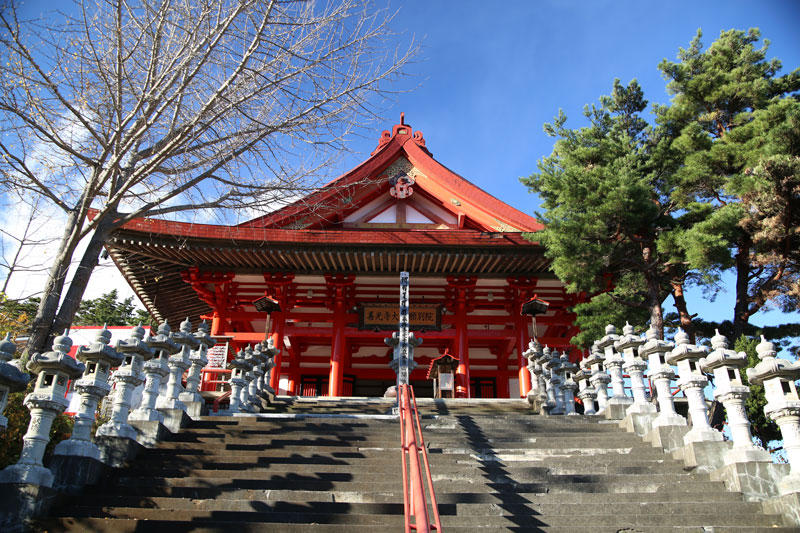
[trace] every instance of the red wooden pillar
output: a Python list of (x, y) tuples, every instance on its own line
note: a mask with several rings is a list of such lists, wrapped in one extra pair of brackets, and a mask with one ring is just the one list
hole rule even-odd
[(277, 392), (279, 388), (283, 358), (285, 347), (283, 342), (286, 319), (286, 315), (293, 304), (294, 296), (294, 274), (288, 273), (279, 274), (273, 273), (266, 273), (264, 277), (267, 287), (267, 295), (278, 301), (282, 311), (271, 314), (271, 335), (274, 346), (278, 351), (273, 360), (275, 367), (271, 370), (270, 387)]
[(470, 390), (469, 347), (467, 316), (474, 298), (474, 290), (477, 279), (473, 277), (448, 277), (448, 299), (452, 304), (452, 310), (454, 314), (455, 337), (454, 342), (454, 351), (459, 361), (456, 371), (455, 382), (455, 398), (470, 398)]
[(346, 325), (346, 316), (349, 302), (351, 303), (354, 291), (354, 283), (355, 277), (351, 275), (325, 275), (329, 300), (329, 307), (333, 311), (331, 352), (328, 396), (341, 396), (343, 388), (343, 376), (346, 363), (346, 354), (347, 344), (344, 332)]
[(289, 368), (289, 379), (287, 389), (288, 395), (298, 395), (299, 391), (300, 371), (300, 358), (302, 351), (301, 347), (294, 344), (291, 345), (290, 352), (291, 358)]
[(513, 318), (517, 356), (519, 391), (520, 397), (526, 397), (531, 388), (530, 374), (527, 368), (527, 361), (522, 355), (527, 349), (530, 338), (528, 328), (529, 318), (521, 314), (521, 305), (532, 297), (538, 282), (538, 278), (521, 277), (507, 279), (509, 286), (507, 300), (511, 306), (506, 308)]
[(527, 368), (527, 360), (522, 354), (526, 351), (530, 337), (528, 333), (528, 317), (521, 315), (516, 317), (516, 322), (515, 326), (516, 334), (516, 349), (518, 356), (519, 393), (522, 398), (526, 397), (531, 388), (531, 378), (530, 373)]

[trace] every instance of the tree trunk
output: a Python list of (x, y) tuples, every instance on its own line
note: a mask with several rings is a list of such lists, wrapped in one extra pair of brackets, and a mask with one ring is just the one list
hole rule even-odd
[(736, 297), (734, 310), (733, 331), (733, 340), (738, 339), (745, 331), (749, 322), (750, 311), (749, 306), (750, 300), (749, 296), (750, 254), (751, 243), (749, 237), (743, 236), (738, 244), (738, 251), (735, 257), (736, 279)]
[(690, 343), (695, 344), (696, 342), (696, 333), (692, 318), (688, 311), (683, 289), (683, 285), (681, 282), (671, 281), (672, 294), (676, 308), (678, 312), (680, 319), (681, 328), (689, 335)]
[(53, 322), (57, 313), (61, 296), (68, 271), (77, 243), (75, 238), (78, 228), (77, 213), (73, 211), (68, 214), (65, 229), (54, 261), (50, 269), (47, 281), (43, 290), (40, 304), (37, 313), (32, 322), (31, 333), (26, 350), (30, 354), (46, 351), (49, 347), (48, 342), (51, 336)]
[(70, 326), (78, 309), (94, 268), (98, 265), (100, 253), (109, 233), (109, 223), (101, 221), (98, 227), (91, 235), (89, 243), (71, 280), (70, 285), (53, 324), (52, 332), (57, 334)]

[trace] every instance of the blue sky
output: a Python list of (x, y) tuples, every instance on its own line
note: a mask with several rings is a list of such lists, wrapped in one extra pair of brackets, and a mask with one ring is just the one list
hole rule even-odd
[[(670, 100), (657, 65), (664, 58), (675, 60), (678, 48), (687, 45), (700, 27), (707, 46), (725, 29), (758, 27), (771, 42), (769, 56), (782, 59), (785, 73), (800, 66), (800, 2), (793, 0), (662, 1), (602, 0), (482, 1), (395, 0), (375, 3), (397, 13), (392, 25), (395, 31), (420, 43), (422, 48), (402, 85), (406, 90), (380, 110), (385, 120), (369, 125), (350, 145), (352, 151), (337, 164), (342, 173), (365, 159), (377, 144), (379, 133), (398, 121), (401, 110), (415, 130), (421, 130), (435, 158), (474, 183), (523, 212), (535, 213), (539, 199), (520, 184), (519, 178), (535, 172), (537, 160), (551, 152), (553, 142), (541, 128), (563, 108), (572, 127), (582, 125), (582, 108), (610, 91), (614, 78), (639, 80), (649, 101), (663, 103)], [(690, 290), (690, 311), (708, 320), (731, 319), (734, 292), (721, 293), (713, 304), (704, 300), (698, 290)], [(774, 312), (757, 314), (751, 322), (759, 325), (800, 320), (800, 312), (789, 315)], [(33, 15), (53, 5), (43, 0), (29, 0), (22, 9)]]
[[(399, 96), (383, 113), (388, 120), (377, 128), (388, 129), (404, 110), (407, 123), (424, 133), (428, 146), (438, 160), (492, 194), (520, 210), (531, 213), (538, 209), (538, 198), (520, 184), (518, 178), (536, 171), (536, 161), (550, 153), (554, 141), (543, 133), (542, 125), (552, 119), (561, 107), (570, 118), (568, 125), (581, 126), (583, 105), (596, 102), (599, 96), (609, 92), (615, 77), (626, 83), (636, 77), (650, 102), (667, 103), (670, 99), (657, 64), (664, 58), (675, 60), (679, 47), (686, 47), (700, 27), (706, 47), (725, 29), (758, 27), (771, 44), (768, 56), (782, 59), (784, 73), (800, 66), (800, 1), (651, 2), (647, 1), (546, 1), (487, 2), (399, 1), (388, 4), (398, 11), (393, 28), (422, 42), (418, 61), (409, 68), (408, 86), (417, 88)], [(732, 318), (733, 290), (720, 294), (713, 303), (706, 301), (697, 289), (690, 291), (690, 311), (710, 321)], [(377, 144), (377, 133), (350, 144), (355, 153), (340, 162), (343, 171), (364, 159)], [(760, 325), (797, 321), (800, 315), (773, 312), (757, 314), (751, 322)]]

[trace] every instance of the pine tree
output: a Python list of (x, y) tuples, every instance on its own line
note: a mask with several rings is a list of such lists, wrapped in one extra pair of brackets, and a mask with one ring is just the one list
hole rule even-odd
[[(639, 310), (628, 317), (635, 321), (644, 314), (663, 337), (662, 302), (668, 294), (682, 288), (686, 272), (674, 234), (682, 230), (682, 221), (673, 213), (674, 207), (669, 196), (671, 171), (674, 159), (671, 149), (660, 141), (664, 133), (649, 126), (641, 115), (648, 105), (636, 80), (623, 87), (616, 79), (611, 95), (601, 97), (599, 106), (586, 107), (584, 114), (591, 125), (578, 129), (565, 128), (566, 116), (562, 111), (553, 123), (545, 125), (545, 132), (557, 139), (552, 154), (538, 162), (539, 172), (521, 181), (542, 197), (544, 213), (537, 213), (547, 228), (531, 237), (544, 245), (554, 271), (570, 292), (584, 292), (595, 295), (591, 302), (575, 307), (579, 324), (586, 329), (576, 341), (585, 346), (602, 323), (618, 323), (627, 310)], [(683, 314), (689, 320), (684, 301)]]
[[(800, 89), (800, 68), (785, 76), (777, 76), (782, 64), (776, 59), (766, 60), (769, 42), (765, 40), (760, 48), (755, 48), (761, 36), (756, 28), (746, 32), (735, 30), (723, 31), (709, 49), (704, 52), (699, 31), (687, 49), (680, 49), (677, 62), (663, 60), (659, 67), (668, 81), (668, 90), (674, 95), (670, 105), (658, 107), (659, 123), (664, 130), (672, 132), (671, 150), (683, 158), (677, 173), (673, 198), (687, 211), (705, 215), (704, 219), (688, 228), (680, 242), (691, 266), (712, 277), (729, 267), (736, 270), (736, 300), (733, 319), (733, 334), (736, 339), (745, 331), (750, 317), (762, 307), (792, 275), (783, 253), (760, 255), (759, 249), (769, 244), (765, 232), (768, 226), (784, 225), (791, 217), (785, 214), (797, 195), (797, 161), (784, 156), (798, 154), (796, 145), (775, 139), (767, 141), (760, 137), (769, 130), (768, 124), (775, 119), (791, 129), (796, 102), (790, 94)], [(778, 195), (786, 208), (782, 214), (768, 212), (755, 221), (747, 220), (756, 201), (771, 203)], [(789, 242), (785, 234), (771, 241), (785, 247)], [(786, 184), (788, 193), (776, 193), (776, 184)]]

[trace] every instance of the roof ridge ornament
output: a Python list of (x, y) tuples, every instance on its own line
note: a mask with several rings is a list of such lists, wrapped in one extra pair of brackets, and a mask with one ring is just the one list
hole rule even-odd
[(406, 138), (410, 138), (419, 146), (427, 151), (425, 140), (421, 131), (416, 131), (414, 132), (410, 125), (405, 123), (405, 113), (401, 111), (399, 124), (395, 124), (391, 131), (387, 130), (382, 131), (377, 148), (370, 154), (373, 155), (379, 151), (395, 137), (397, 136)]

